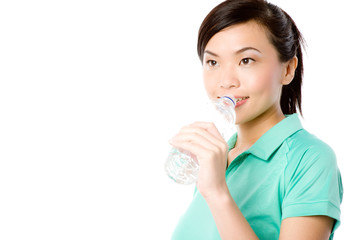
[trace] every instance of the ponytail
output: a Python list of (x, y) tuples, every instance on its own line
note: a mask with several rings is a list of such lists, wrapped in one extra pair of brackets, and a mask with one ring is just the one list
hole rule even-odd
[(294, 21), (292, 19), (287, 13), (282, 10), (283, 13), (288, 20), (291, 27), (293, 36), (291, 42), (293, 42), (293, 48), (291, 52), (295, 53), (294, 56), (296, 56), (298, 60), (298, 64), (295, 72), (294, 77), (290, 84), (283, 86), (282, 91), (280, 103), (283, 114), (291, 114), (296, 113), (298, 108), (299, 113), (302, 115), (302, 106), (301, 108), (302, 100), (302, 94), (301, 87), (302, 89), (303, 70), (304, 72), (303, 63), (303, 57), (302, 48), (304, 45), (304, 40)]

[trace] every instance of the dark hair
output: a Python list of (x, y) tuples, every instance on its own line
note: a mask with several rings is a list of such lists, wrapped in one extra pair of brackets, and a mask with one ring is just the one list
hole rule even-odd
[(297, 107), (302, 116), (301, 101), (301, 92), (303, 72), (302, 46), (304, 42), (303, 38), (295, 23), (289, 15), (279, 7), (264, 0), (228, 0), (216, 6), (206, 17), (199, 28), (197, 49), (200, 60), (203, 61), (203, 57), (206, 45), (214, 35), (223, 29), (236, 24), (243, 23), (253, 20), (265, 27), (269, 39), (271, 43), (275, 47), (278, 52), (280, 62), (286, 62), (290, 60), (295, 56), (298, 58), (298, 65), (296, 69), (294, 78), (291, 83), (282, 87), (281, 99), (280, 102), (281, 108), (284, 114), (292, 114), (297, 112)]

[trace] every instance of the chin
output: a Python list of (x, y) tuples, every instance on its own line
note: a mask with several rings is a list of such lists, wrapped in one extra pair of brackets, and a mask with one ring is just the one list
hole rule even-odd
[(255, 111), (249, 112), (243, 111), (245, 112), (237, 112), (236, 115), (236, 119), (235, 124), (237, 125), (241, 125), (248, 124), (256, 120), (261, 118), (267, 114), (267, 111)]

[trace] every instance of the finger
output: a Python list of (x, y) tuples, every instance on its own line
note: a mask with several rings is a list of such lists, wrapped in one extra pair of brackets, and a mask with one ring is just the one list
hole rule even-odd
[(184, 142), (177, 142), (174, 146), (182, 151), (190, 153), (195, 156), (200, 165), (202, 165), (202, 161), (206, 159), (208, 160), (212, 159), (216, 156), (221, 156), (212, 151), (211, 151), (208, 149), (203, 145), (197, 143), (191, 142), (186, 142), (188, 141)]
[(194, 122), (194, 123), (189, 126), (191, 126), (201, 128), (208, 132), (209, 132), (216, 137), (222, 139), (223, 141), (223, 138), (221, 134), (213, 122)]
[[(179, 133), (173, 138), (171, 143), (174, 147), (190, 152), (195, 155), (201, 157), (207, 157), (211, 156), (215, 157), (216, 156), (220, 157), (227, 154), (228, 146), (225, 142), (219, 142), (215, 144), (208, 139), (196, 133)], [(194, 152), (192, 145), (198, 146), (205, 150), (207, 154), (206, 156), (203, 156), (204, 152), (203, 151), (199, 152)]]
[[(223, 138), (219, 133), (217, 129), (215, 128), (214, 124), (210, 123), (204, 123), (198, 122), (190, 125), (188, 125), (181, 129), (180, 133), (196, 133), (206, 138), (215, 144), (220, 144), (225, 142)], [(213, 131), (214, 133), (211, 132)]]
[[(180, 147), (180, 144), (187, 142), (188, 143), (194, 144), (198, 144), (209, 150), (212, 150), (216, 148), (220, 143), (216, 141), (213, 140), (213, 141), (208, 138), (207, 135), (205, 136), (194, 131), (183, 130), (173, 137), (171, 141), (171, 144), (176, 147)], [(184, 149), (187, 150), (189, 149)]]

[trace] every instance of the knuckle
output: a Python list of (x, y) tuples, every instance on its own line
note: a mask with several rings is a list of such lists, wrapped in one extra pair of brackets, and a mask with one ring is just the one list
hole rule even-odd
[(216, 126), (215, 125), (213, 122), (207, 122), (207, 126), (208, 128), (212, 128)]

